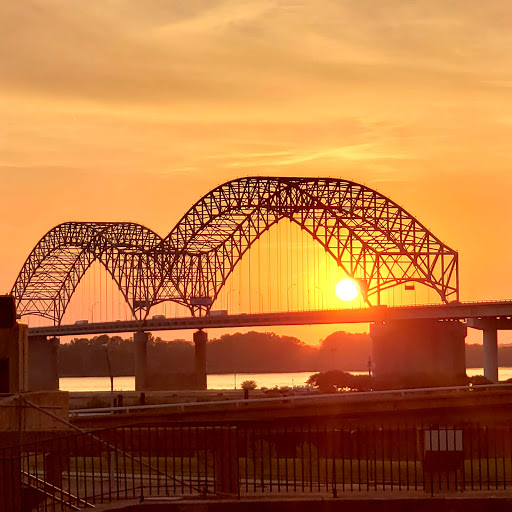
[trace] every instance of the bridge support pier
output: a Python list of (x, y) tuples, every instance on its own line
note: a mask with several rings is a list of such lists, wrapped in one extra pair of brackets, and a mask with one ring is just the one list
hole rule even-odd
[(498, 351), (497, 330), (496, 323), (492, 320), (487, 320), (483, 325), (483, 363), (484, 377), (494, 383), (498, 383)]
[(49, 339), (45, 336), (30, 336), (28, 339), (28, 385), (30, 391), (59, 391), (58, 362), (58, 349), (60, 342), (59, 338), (53, 337)]
[(147, 387), (147, 343), (149, 336), (147, 332), (139, 331), (134, 334), (134, 345), (135, 367), (135, 391), (144, 391)]
[(506, 315), (483, 318), (468, 318), (468, 327), (481, 330), (483, 331), (483, 356), (484, 376), (493, 383), (498, 383), (498, 347), (497, 330), (512, 330), (512, 318)]
[(456, 321), (422, 320), (404, 320), (390, 321), (372, 325), (370, 331), (373, 344), (373, 359), (375, 367), (375, 376), (383, 387), (395, 387), (400, 388), (439, 385), (453, 385), (464, 384), (466, 376), (465, 367), (465, 339), (467, 330), (466, 325)]
[(207, 333), (202, 330), (194, 332), (193, 337), (195, 352), (195, 361), (196, 389), (206, 390), (207, 388), (206, 354)]

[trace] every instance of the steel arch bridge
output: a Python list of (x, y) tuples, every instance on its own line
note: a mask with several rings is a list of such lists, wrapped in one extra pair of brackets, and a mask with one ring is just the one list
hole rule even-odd
[(172, 301), (189, 308), (193, 315), (203, 315), (210, 306), (199, 305), (192, 298), (209, 297), (214, 303), (226, 281), (244, 255), (262, 235), (281, 220), (287, 219), (297, 225), (319, 243), (345, 273), (358, 281), (368, 304), (379, 303), (381, 291), (408, 282), (421, 283), (434, 289), (443, 301), (459, 300), (458, 253), (442, 242), (403, 208), (376, 191), (360, 184), (340, 179), (320, 178), (246, 177), (227, 182), (210, 191), (192, 206), (164, 239), (146, 227), (132, 223), (108, 223), (68, 222), (55, 227), (45, 234), (31, 252), (17, 278), (12, 291), (17, 301), (18, 313), (41, 315), (59, 325), (79, 281), (96, 259), (106, 268), (127, 302), (135, 318), (146, 319), (152, 306), (165, 301)]

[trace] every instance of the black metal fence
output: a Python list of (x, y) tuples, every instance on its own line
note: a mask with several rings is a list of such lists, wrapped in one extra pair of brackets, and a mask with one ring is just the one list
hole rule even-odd
[(42, 442), (24, 444), (0, 450), (0, 510), (32, 510), (78, 510), (97, 503), (129, 498), (190, 495), (235, 497), (258, 494), (311, 494), (337, 496), (349, 492), (415, 492), (430, 495), (447, 492), (512, 488), (512, 437), (509, 425), (422, 426), (414, 425), (340, 425), (312, 423), (292, 425), (222, 425), (134, 426), (70, 435)]

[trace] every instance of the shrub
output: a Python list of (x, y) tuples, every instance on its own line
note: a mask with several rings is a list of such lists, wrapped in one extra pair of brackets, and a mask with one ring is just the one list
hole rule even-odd
[(246, 380), (241, 383), (241, 388), (245, 390), (253, 390), (257, 388), (257, 384), (256, 381), (252, 380)]

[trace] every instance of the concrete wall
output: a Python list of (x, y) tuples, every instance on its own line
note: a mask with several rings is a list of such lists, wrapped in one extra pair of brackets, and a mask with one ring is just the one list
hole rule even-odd
[(44, 336), (28, 337), (28, 327), (24, 324), (17, 323), (12, 329), (0, 329), (0, 393), (14, 393), (30, 391), (55, 391), (59, 389), (58, 372), (58, 352), (59, 340), (55, 338), (49, 340)]
[(2, 375), (0, 375), (0, 381), (3, 387), (0, 391), (0, 393), (15, 393), (28, 391), (28, 328), (26, 324), (16, 324), (12, 329), (0, 329), (0, 355)]
[(440, 385), (455, 385), (465, 383), (465, 339), (467, 330), (465, 324), (455, 321), (419, 320), (400, 320), (372, 325), (370, 330), (373, 346), (373, 358), (375, 375), (379, 380), (387, 383), (393, 387), (398, 387)]
[(41, 431), (68, 430), (70, 426), (66, 423), (69, 419), (69, 396), (67, 392), (54, 391), (52, 392), (40, 392), (16, 394), (6, 397), (0, 399), (0, 447), (2, 444), (2, 434), (11, 431), (17, 431), (21, 428), (25, 432), (33, 431), (37, 432)]

